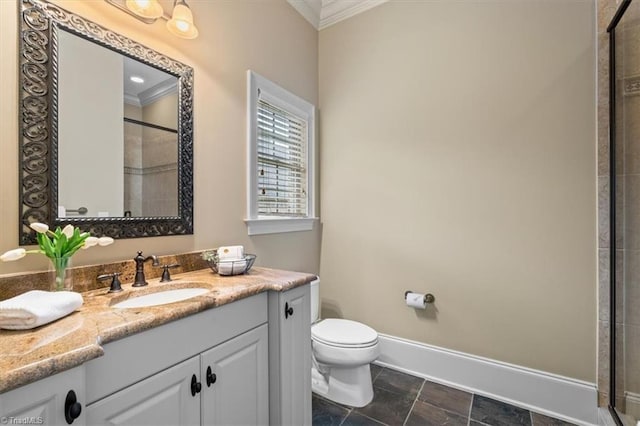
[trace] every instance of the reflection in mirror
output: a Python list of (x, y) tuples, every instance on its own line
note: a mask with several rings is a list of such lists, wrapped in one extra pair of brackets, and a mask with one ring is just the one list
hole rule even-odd
[(178, 157), (177, 122), (178, 102), (176, 77), (126, 57), (124, 63), (124, 147), (124, 216), (133, 217), (178, 216), (178, 186), (177, 165)]
[(124, 217), (134, 217), (177, 216), (177, 152), (175, 148), (177, 135), (175, 130), (167, 129), (128, 121), (125, 125), (124, 199)]
[[(58, 37), (59, 79), (58, 84), (59, 134), (58, 217), (72, 217), (76, 215), (95, 217), (129, 217), (178, 216), (177, 156), (178, 152), (177, 129), (178, 98), (176, 77), (141, 62), (125, 56), (65, 31), (60, 31)], [(87, 97), (96, 101), (88, 104)]]
[(20, 27), (20, 165), (20, 244), (36, 243), (35, 233), (28, 225), (33, 222), (44, 222), (55, 227), (70, 223), (97, 236), (107, 235), (116, 238), (125, 238), (187, 234), (193, 234), (193, 69), (188, 66), (45, 0), (21, 0)]

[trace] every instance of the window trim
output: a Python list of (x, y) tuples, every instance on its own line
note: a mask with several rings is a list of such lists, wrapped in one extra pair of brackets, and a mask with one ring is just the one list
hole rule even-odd
[[(253, 71), (247, 70), (247, 216), (245, 220), (248, 230), (248, 235), (254, 235), (312, 230), (316, 220), (315, 205), (315, 190), (316, 186), (315, 163), (315, 123), (316, 109), (314, 105), (297, 96)], [(298, 217), (289, 217), (258, 215), (257, 198), (258, 189), (257, 156), (257, 105), (259, 91), (262, 98), (277, 107), (299, 116), (307, 121), (307, 200), (307, 216), (302, 218)]]

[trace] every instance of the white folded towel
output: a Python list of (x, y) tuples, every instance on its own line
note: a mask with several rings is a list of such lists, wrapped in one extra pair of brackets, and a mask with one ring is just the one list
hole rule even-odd
[(83, 302), (82, 296), (78, 293), (66, 291), (50, 292), (37, 290), (33, 290), (7, 300), (0, 302), (0, 328), (15, 330), (31, 329), (48, 323), (54, 321), (71, 313), (81, 306)]
[(244, 247), (240, 245), (236, 246), (223, 246), (218, 248), (217, 250), (218, 260), (240, 259), (244, 259)]
[(247, 264), (246, 260), (242, 259), (238, 260), (225, 260), (218, 262), (218, 275), (235, 275), (243, 273), (245, 271)]

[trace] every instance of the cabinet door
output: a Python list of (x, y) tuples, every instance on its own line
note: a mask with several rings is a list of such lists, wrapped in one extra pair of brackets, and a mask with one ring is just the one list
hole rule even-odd
[[(200, 425), (200, 393), (192, 395), (191, 382), (194, 375), (199, 383), (199, 357), (194, 357), (159, 373), (92, 404), (87, 407), (87, 425), (165, 425), (169, 426), (184, 425)], [(126, 369), (127, 365), (121, 367)]]
[(74, 391), (81, 410), (78, 417), (72, 420), (73, 425), (85, 425), (86, 414), (84, 405), (85, 385), (84, 367), (76, 367), (76, 368), (57, 374), (0, 395), (0, 419), (3, 424), (28, 424), (65, 425), (69, 424), (65, 418), (65, 404), (69, 391)]
[(311, 347), (310, 324), (310, 288), (307, 284), (284, 292), (272, 292), (269, 296), (269, 347), (270, 369), (270, 424), (287, 425), (311, 425)]
[(202, 400), (202, 424), (207, 425), (241, 425), (245, 426), (254, 425), (265, 425), (269, 424), (268, 405), (268, 332), (267, 325), (265, 324), (204, 352), (201, 356)]

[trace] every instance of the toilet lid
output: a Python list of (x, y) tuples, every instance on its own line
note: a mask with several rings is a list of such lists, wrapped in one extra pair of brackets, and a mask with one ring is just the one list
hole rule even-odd
[(311, 330), (311, 335), (314, 340), (332, 345), (345, 346), (364, 346), (375, 343), (378, 337), (377, 332), (373, 329), (361, 323), (354, 321), (342, 319), (325, 319), (314, 325)]

